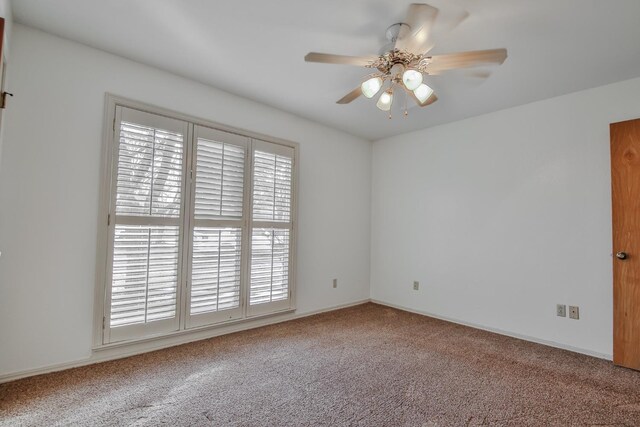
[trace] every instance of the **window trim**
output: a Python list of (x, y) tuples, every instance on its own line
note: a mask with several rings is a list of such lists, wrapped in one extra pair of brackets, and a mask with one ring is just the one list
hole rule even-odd
[[(109, 93), (105, 93), (105, 106), (103, 122), (102, 148), (100, 170), (100, 186), (97, 231), (96, 274), (94, 301), (93, 350), (97, 350), (140, 343), (145, 341), (198, 332), (203, 330), (220, 328), (232, 324), (252, 321), (258, 318), (296, 311), (296, 280), (297, 228), (299, 172), (299, 143), (293, 142), (246, 130), (233, 127)], [(292, 194), (290, 252), (290, 273), (289, 284), (290, 294), (288, 306), (268, 313), (257, 312), (252, 315), (247, 310), (248, 302), (243, 306), (244, 317), (205, 326), (193, 326), (189, 328), (180, 328), (176, 331), (111, 343), (107, 343), (104, 338), (109, 332), (105, 330), (106, 306), (108, 288), (107, 279), (109, 275), (109, 222), (115, 218), (109, 218), (111, 198), (112, 160), (116, 148), (114, 142), (116, 131), (115, 127), (117, 122), (116, 106), (140, 110), (145, 112), (191, 123), (186, 141), (192, 140), (195, 125), (237, 135), (256, 141), (263, 141), (293, 149)], [(187, 310), (179, 310), (178, 321), (181, 326), (186, 325)], [(188, 286), (183, 286), (178, 297), (182, 305), (187, 299)], [(187, 168), (192, 165), (193, 155), (190, 148), (185, 151)], [(181, 265), (187, 266), (187, 251), (182, 250)], [(191, 200), (191, 186), (187, 184), (187, 190), (184, 195), (186, 201)], [(251, 230), (250, 215), (245, 226), (247, 231)], [(189, 221), (184, 233), (189, 233), (191, 225)], [(249, 256), (244, 261), (248, 271)], [(190, 236), (185, 236), (185, 242), (190, 240)], [(252, 170), (246, 179), (251, 179)], [(244, 292), (248, 294), (248, 287)]]

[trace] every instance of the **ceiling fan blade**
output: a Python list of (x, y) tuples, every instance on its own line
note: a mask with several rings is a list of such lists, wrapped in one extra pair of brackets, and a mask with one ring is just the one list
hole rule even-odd
[(378, 55), (362, 56), (351, 56), (310, 52), (304, 58), (306, 62), (312, 62), (334, 64), (341, 64), (359, 66), (367, 66), (375, 60), (378, 59)]
[(406, 22), (408, 26), (402, 26), (396, 40), (395, 49), (406, 51), (418, 55), (423, 55), (433, 48), (434, 43), (431, 39), (431, 34), (438, 13), (438, 9), (429, 5), (413, 3), (409, 7)]
[(469, 78), (481, 80), (486, 80), (491, 76), (492, 72), (488, 70), (482, 69), (463, 68), (461, 69), (446, 70), (450, 72), (445, 73), (445, 71), (433, 73), (429, 73), (430, 76), (440, 76), (445, 74), (450, 76), (457, 71), (457, 76), (464, 78)]
[(432, 104), (438, 100), (438, 98), (435, 93), (432, 93), (430, 97), (423, 103), (422, 104), (412, 91), (407, 91), (410, 97), (414, 99), (415, 103), (420, 107), (424, 107)]
[(361, 87), (357, 87), (357, 88), (350, 92), (342, 98), (335, 103), (339, 104), (347, 104), (353, 101), (359, 97), (362, 93)]
[(469, 12), (465, 10), (461, 10), (448, 17), (444, 23), (442, 19), (439, 19), (439, 26), (441, 23), (443, 27), (443, 31), (447, 32), (451, 32), (455, 29), (470, 16)]
[(425, 68), (427, 73), (432, 75), (436, 75), (442, 72), (454, 69), (475, 67), (479, 65), (494, 64), (502, 64), (507, 58), (507, 49), (495, 49), (488, 50), (464, 52), (451, 54), (435, 55), (422, 60), (428, 62)]

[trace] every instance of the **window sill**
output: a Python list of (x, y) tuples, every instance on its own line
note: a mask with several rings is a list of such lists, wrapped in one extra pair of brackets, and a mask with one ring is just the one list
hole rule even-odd
[[(275, 321), (268, 321), (272, 318), (294, 313), (296, 311), (295, 307), (282, 310), (266, 314), (257, 315), (240, 319), (231, 320), (209, 325), (196, 327), (172, 332), (148, 336), (143, 338), (121, 341), (93, 346), (92, 352), (99, 352), (111, 349), (131, 347), (164, 340), (170, 341), (166, 346), (177, 345), (198, 340), (211, 338), (220, 335), (238, 332), (264, 326), (281, 321), (290, 320), (287, 318)], [(209, 331), (224, 330), (220, 333), (209, 336), (199, 337), (192, 340), (180, 340), (177, 342), (171, 338), (177, 338), (201, 335), (200, 333)]]

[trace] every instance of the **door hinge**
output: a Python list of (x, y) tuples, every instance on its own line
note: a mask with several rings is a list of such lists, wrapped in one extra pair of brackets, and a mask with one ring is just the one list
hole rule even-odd
[(193, 169), (190, 169), (190, 179), (193, 180)]
[(108, 214), (107, 223), (108, 226), (110, 226), (110, 214)]
[(106, 324), (106, 316), (103, 316), (102, 324), (102, 328), (104, 331)]
[(115, 127), (116, 121), (115, 116), (112, 123), (112, 128), (115, 133)]

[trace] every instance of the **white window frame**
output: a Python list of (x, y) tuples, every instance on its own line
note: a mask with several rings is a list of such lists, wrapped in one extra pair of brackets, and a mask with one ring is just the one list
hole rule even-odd
[[(101, 182), (99, 206), (95, 295), (94, 300), (94, 320), (93, 349), (96, 350), (190, 333), (248, 321), (258, 318), (292, 312), (296, 307), (296, 262), (299, 144), (253, 132), (232, 127), (107, 93), (105, 97), (105, 106), (101, 169)], [(161, 328), (156, 334), (151, 327), (143, 338), (126, 335), (110, 337), (109, 316), (109, 295), (111, 284), (112, 235), (115, 213), (112, 201), (115, 191), (113, 170), (118, 143), (115, 137), (120, 133), (116, 125), (120, 122), (116, 107), (124, 107), (189, 123), (184, 141), (185, 171), (184, 176), (181, 218), (185, 216), (185, 206), (189, 203), (189, 218), (183, 221), (179, 259), (179, 277), (182, 283), (178, 283), (176, 326), (169, 329)], [(193, 218), (195, 195), (195, 156), (193, 152), (196, 146), (198, 128), (211, 135), (222, 131), (238, 141), (246, 140), (245, 187), (241, 225), (242, 233), (242, 267), (241, 274), (240, 309), (230, 315), (224, 311), (195, 317), (189, 315), (190, 299), (188, 283), (192, 271), (189, 256), (194, 224)], [(251, 221), (253, 181), (253, 162), (248, 160), (253, 158), (254, 148), (266, 142), (272, 151), (278, 151), (278, 146), (286, 147), (287, 151), (293, 150), (292, 190), (290, 231), (289, 274), (289, 299), (277, 302), (262, 304), (250, 308), (249, 304), (251, 241), (251, 234), (253, 225)]]

